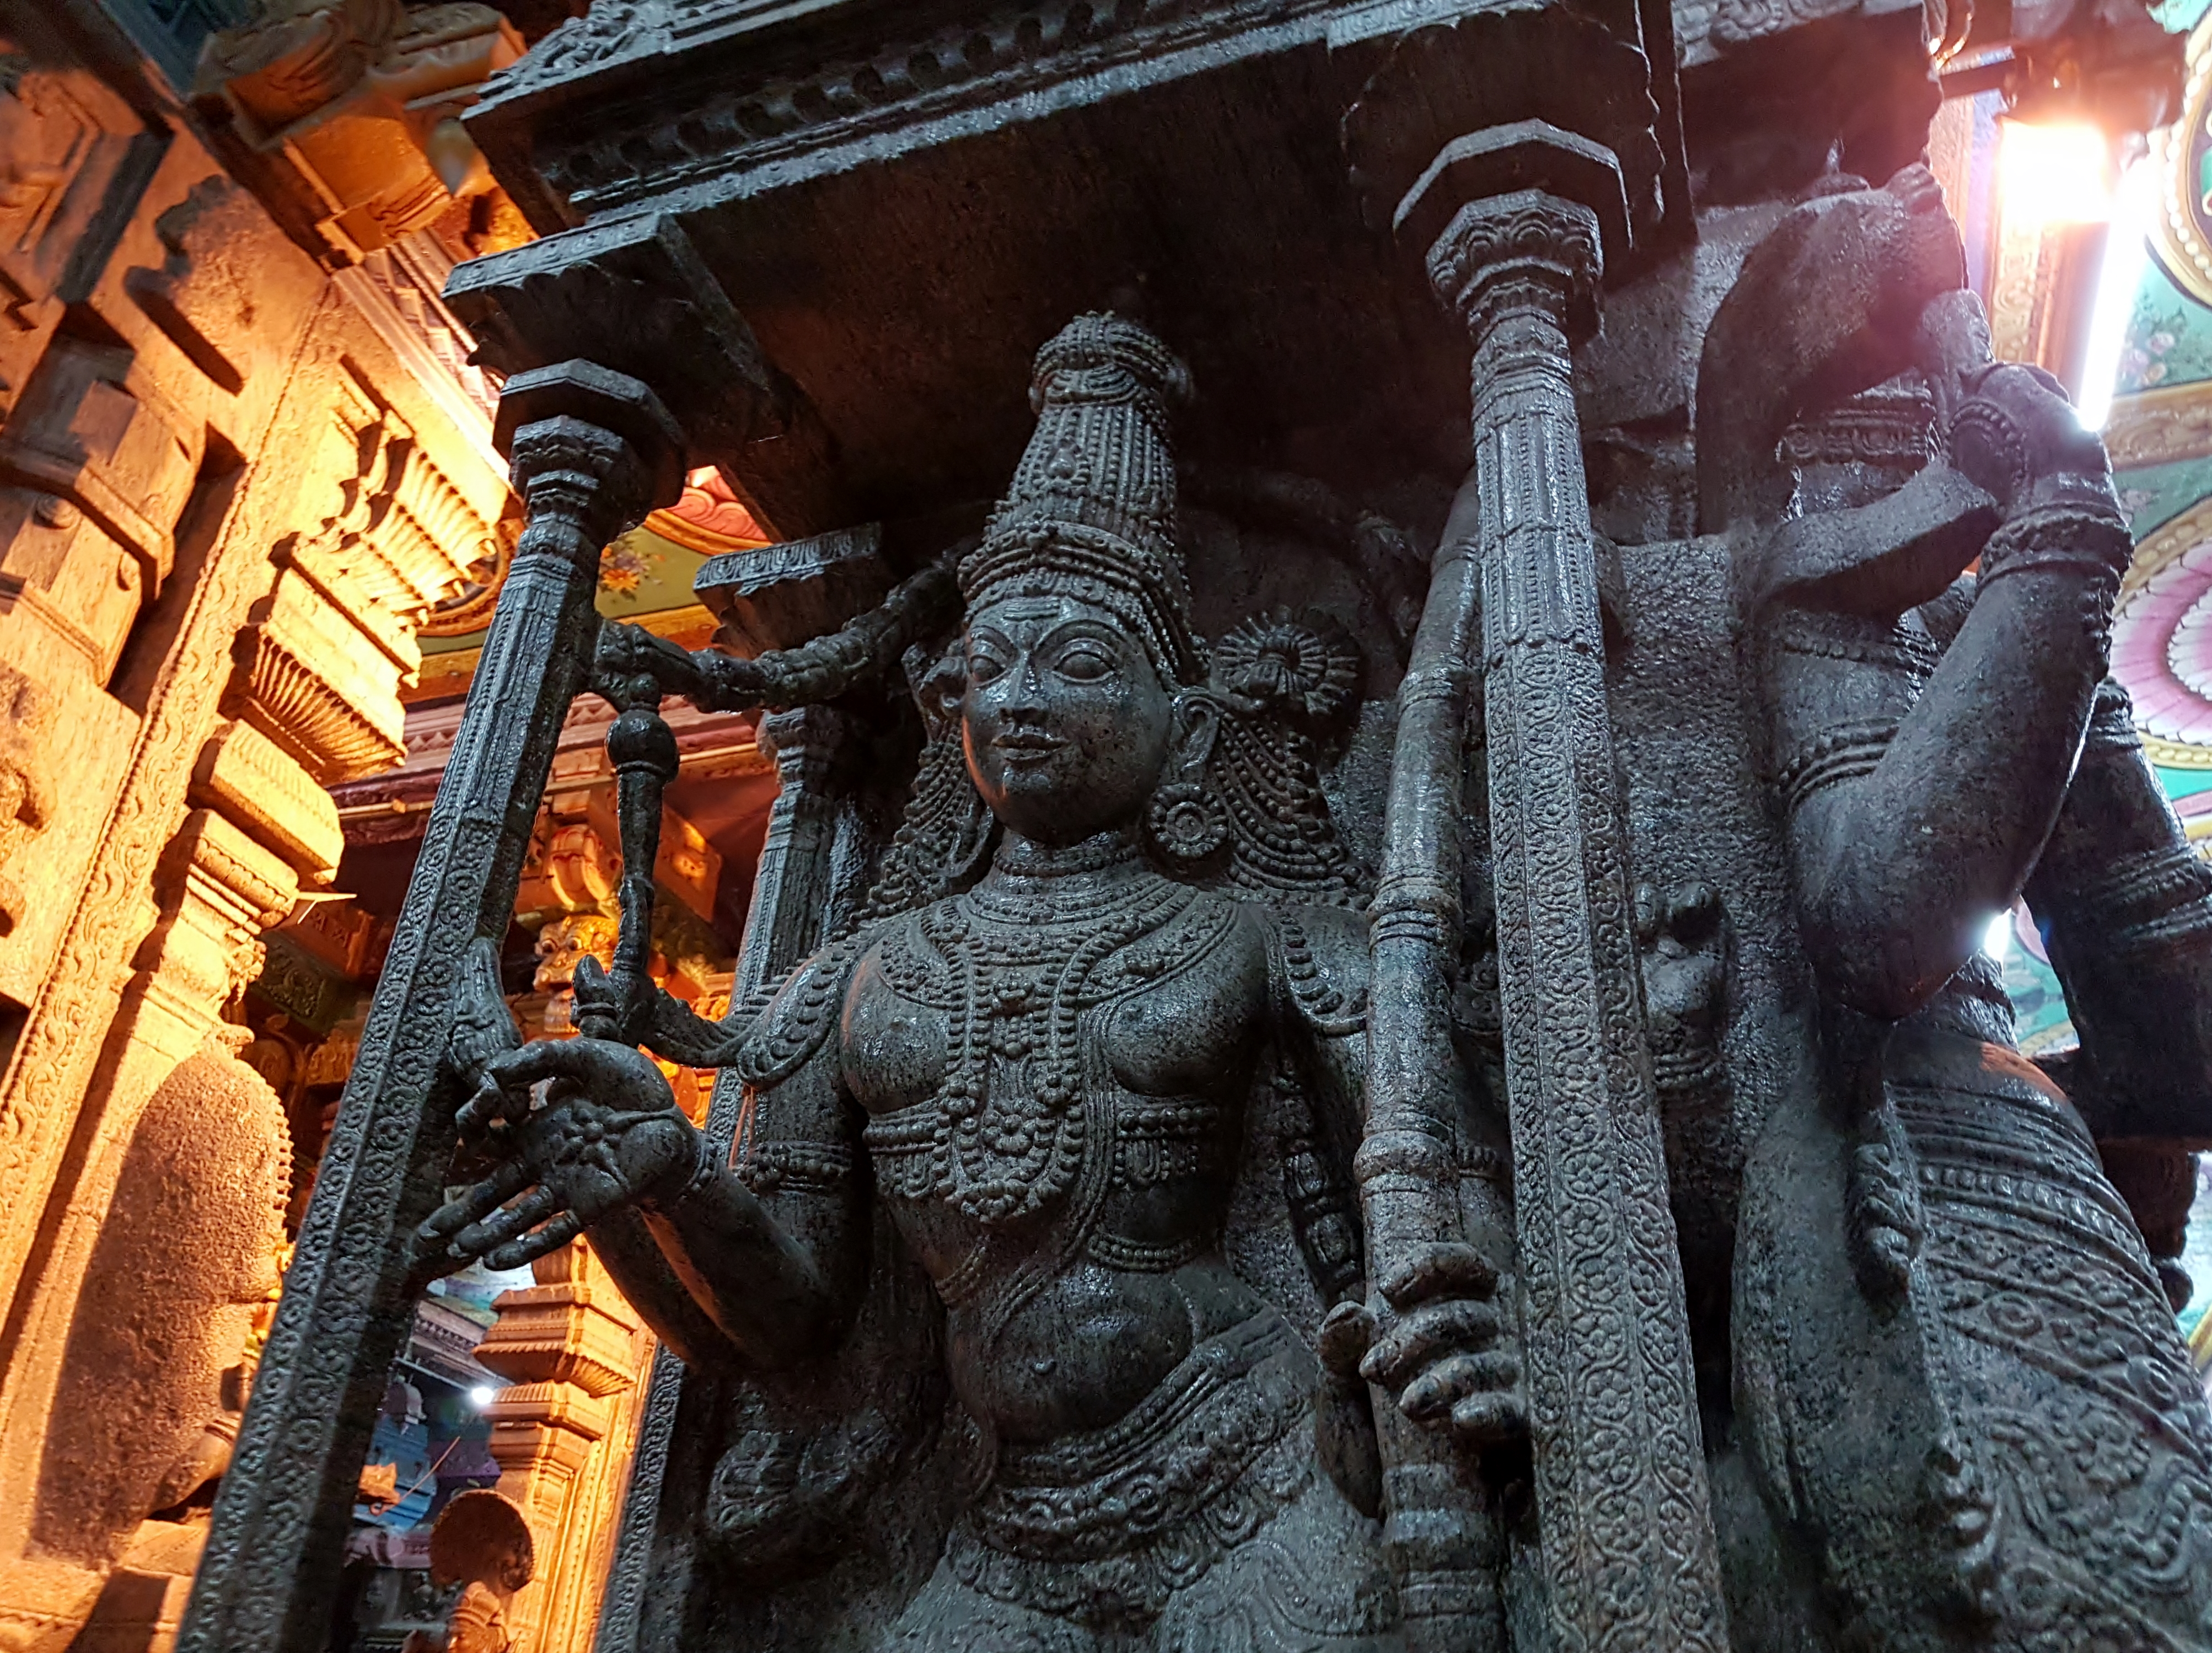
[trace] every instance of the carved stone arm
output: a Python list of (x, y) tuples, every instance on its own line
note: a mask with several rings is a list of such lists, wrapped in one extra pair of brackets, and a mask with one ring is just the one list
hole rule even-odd
[[(749, 1104), (732, 1166), (702, 1140), (698, 1170), (684, 1187), (641, 1206), (643, 1225), (686, 1293), (754, 1365), (778, 1368), (818, 1352), (842, 1334), (865, 1288), (871, 1228), (856, 1109), (841, 1088), (836, 1042), (827, 1036), (842, 1000), (851, 951), (834, 948), (802, 965), (758, 1018), (739, 1012), (755, 1030), (745, 1048), (728, 1059), (749, 1085)], [(611, 1255), (609, 1267), (629, 1287)], [(651, 1318), (647, 1303), (632, 1299)]]
[(1974, 951), (1981, 927), (2016, 898), (2055, 823), (2072, 774), (2096, 686), (2106, 672), (2110, 610), (2130, 545), (2117, 512), (2068, 505), (2028, 511), (2002, 527), (1984, 548), (1976, 600), (1952, 645), (1870, 772), (1812, 793), (1792, 819), (1807, 943), (1826, 988), (1843, 1003), (1878, 1019), (1902, 1019), (1927, 1001)]
[(2026, 890), (2082, 1041), (2081, 1056), (2068, 1076), (2077, 1101), (2098, 1138), (2159, 1138), (2195, 1147), (2212, 1146), (2212, 869), (2196, 855), (2142, 755), (2126, 692), (2109, 679), (2100, 689), (2078, 770)]
[(855, 617), (836, 631), (795, 647), (744, 659), (714, 650), (690, 651), (635, 626), (617, 622), (602, 622), (594, 663), (593, 686), (612, 701), (636, 696), (641, 682), (656, 685), (659, 692), (688, 699), (702, 710), (731, 711), (814, 704), (835, 699), (869, 676), (899, 660), (911, 642), (943, 627), (957, 611), (959, 594), (949, 561), (929, 563), (893, 589), (880, 605)]

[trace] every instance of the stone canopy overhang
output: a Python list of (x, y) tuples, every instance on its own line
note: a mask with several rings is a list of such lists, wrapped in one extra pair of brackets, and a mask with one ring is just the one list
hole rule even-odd
[[(1393, 209), (1444, 143), (1478, 130), (1539, 119), (1611, 152), (1622, 165), (1607, 275), (1619, 280), (1692, 231), (1666, 5), (1408, 4), (1402, 0), (1137, 0), (1004, 8), (979, 28), (973, 7), (827, 0), (732, 0), (685, 5), (603, 2), (490, 85), (468, 123), (496, 173), (546, 238), (459, 270), (447, 292), (492, 364), (509, 370), (582, 355), (651, 382), (685, 425), (695, 461), (717, 464), (766, 526), (784, 536), (993, 497), (1028, 432), (1027, 365), (1038, 343), (1084, 309), (1133, 307), (1188, 358), (1204, 412), (1183, 443), (1190, 461), (1269, 465), (1343, 483), (1466, 463), (1467, 354), (1462, 335), (1431, 296), (1419, 246), (1393, 243)], [(1561, 187), (1538, 164), (1516, 183)]]

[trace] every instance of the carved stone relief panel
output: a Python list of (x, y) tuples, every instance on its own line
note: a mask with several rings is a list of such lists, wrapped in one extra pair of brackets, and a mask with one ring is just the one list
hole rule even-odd
[(15, 8), (0, 22), (0, 414), (12, 404), (60, 317), (64, 277), (87, 266), (87, 240), (98, 240), (97, 222), (118, 194), (136, 191), (161, 145), (119, 96), (73, 65), (30, 8)]
[(216, 36), (204, 54), (195, 92), (204, 113), (231, 127), (265, 166), (289, 174), (284, 182), (316, 199), (316, 230), (339, 263), (349, 263), (429, 224), (456, 199), (490, 187), (489, 175), (458, 118), (487, 78), (521, 55), (522, 39), (494, 7), (468, 3), (407, 7), (389, 0), (328, 3), (271, 8), (253, 23)]
[(26, 621), (44, 634), (36, 648), (57, 642), (83, 657), (83, 670), (96, 683), (106, 684), (140, 607), (153, 598), (174, 562), (173, 529), (191, 494), (203, 454), (204, 427), (137, 363), (127, 347), (66, 337), (56, 340), (37, 368), (0, 436), (0, 476), (11, 484), (0, 510), (0, 611), (27, 611)]

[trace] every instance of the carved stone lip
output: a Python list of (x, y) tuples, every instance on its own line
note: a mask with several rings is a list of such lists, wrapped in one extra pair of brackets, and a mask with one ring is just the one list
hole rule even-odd
[(1073, 744), (1068, 739), (1033, 730), (1015, 730), (993, 736), (988, 743), (994, 750), (1004, 754), (1007, 761), (1014, 763), (1039, 763)]

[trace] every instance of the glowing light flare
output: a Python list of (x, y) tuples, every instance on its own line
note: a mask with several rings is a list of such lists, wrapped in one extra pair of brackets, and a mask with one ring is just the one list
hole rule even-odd
[(1990, 920), (1985, 929), (1981, 950), (1993, 959), (2002, 959), (2011, 945), (2014, 939), (2014, 920), (2012, 913), (2008, 909)]
[(2127, 330), (2148, 261), (2148, 240), (2155, 204), (2155, 180), (2148, 160), (2140, 158), (2128, 167), (2116, 192), (2113, 214), (2106, 241), (2087, 337), (2078, 416), (2086, 430), (2101, 430), (2108, 418), (2119, 378)]
[(2105, 222), (2112, 213), (2114, 190), (2110, 143), (2100, 129), (2085, 122), (2035, 124), (2013, 119), (2004, 121), (1999, 160), (1999, 177), (2003, 213), (2008, 222), (2045, 225)]
[(489, 1407), (497, 1397), (497, 1391), (490, 1386), (478, 1385), (469, 1389), (467, 1397), (471, 1404), (480, 1411)]

